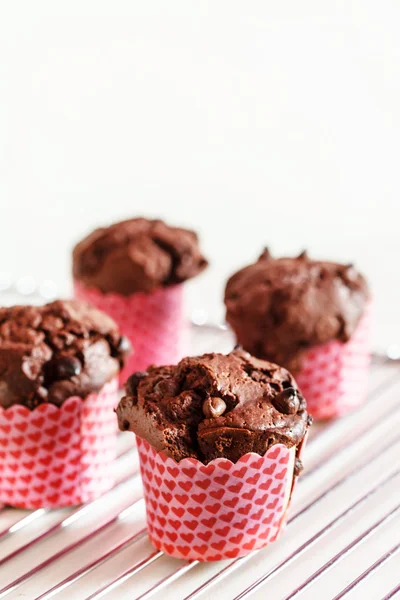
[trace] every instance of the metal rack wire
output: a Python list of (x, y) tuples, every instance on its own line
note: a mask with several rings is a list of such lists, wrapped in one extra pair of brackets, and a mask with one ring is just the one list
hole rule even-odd
[[(269, 596), (275, 599), (310, 598), (337, 599), (346, 598), (388, 599), (400, 596), (400, 545), (399, 541), (400, 509), (400, 369), (392, 360), (376, 361), (371, 372), (370, 395), (365, 405), (350, 416), (324, 426), (316, 426), (307, 447), (305, 460), (306, 470), (299, 482), (286, 531), (280, 541), (265, 549), (239, 559), (210, 564), (174, 560), (153, 549), (147, 537), (136, 450), (128, 433), (119, 437), (118, 480), (116, 486), (101, 498), (81, 507), (53, 511), (42, 509), (29, 512), (4, 508), (0, 511), (0, 598), (21, 598), (47, 600), (51, 598), (96, 599), (105, 597), (123, 599), (169, 598), (190, 600), (216, 597), (237, 600)], [(231, 346), (230, 334), (224, 328), (196, 327), (194, 333), (194, 351), (225, 350)]]

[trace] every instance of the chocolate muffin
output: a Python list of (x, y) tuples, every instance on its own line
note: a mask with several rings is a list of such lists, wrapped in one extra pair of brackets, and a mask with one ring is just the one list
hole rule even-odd
[(332, 262), (311, 260), (305, 252), (294, 258), (273, 258), (266, 249), (257, 262), (240, 270), (229, 279), (225, 291), (226, 319), (234, 331), (240, 344), (255, 356), (282, 364), (296, 374), (301, 368), (303, 355), (308, 349), (335, 340), (346, 343), (355, 331), (371, 297), (366, 279), (351, 264), (343, 265)]
[(197, 234), (192, 231), (181, 228), (169, 226), (160, 220), (150, 220), (143, 218), (136, 218), (117, 223), (105, 228), (97, 229), (77, 244), (73, 251), (73, 273), (74, 279), (89, 288), (96, 288), (104, 293), (113, 292), (126, 296), (139, 292), (151, 292), (160, 287), (165, 287), (180, 283), (197, 275), (207, 266), (207, 261), (200, 251)]
[(68, 398), (75, 395), (83, 397), (101, 388), (118, 374), (130, 347), (129, 342), (120, 335), (116, 325), (108, 316), (82, 302), (58, 300), (43, 306), (16, 306), (0, 309), (0, 406), (7, 408), (15, 404), (21, 404), (32, 410), (41, 403), (50, 403), (59, 406)]
[(288, 447), (299, 447), (310, 423), (304, 399), (298, 391), (295, 380), (287, 370), (271, 363), (257, 359), (241, 349), (237, 349), (227, 355), (214, 354), (185, 358), (177, 366), (152, 367), (146, 372), (134, 373), (128, 380), (126, 386), (127, 395), (121, 400), (116, 411), (120, 429), (133, 431), (156, 449), (178, 462), (186, 458), (195, 458), (206, 464), (216, 458), (223, 457), (235, 462), (246, 453), (253, 452), (263, 456), (272, 445), (281, 443)]

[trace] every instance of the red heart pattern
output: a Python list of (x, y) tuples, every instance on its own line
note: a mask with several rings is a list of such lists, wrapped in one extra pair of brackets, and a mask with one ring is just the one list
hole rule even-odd
[[(245, 455), (235, 464), (225, 459), (215, 459), (205, 467), (202, 463), (193, 459), (186, 459), (177, 464), (174, 460), (158, 452), (143, 439), (137, 438), (138, 447), (147, 513), (149, 536), (155, 547), (174, 557), (192, 560), (209, 561), (242, 556), (275, 540), (282, 529), (292, 490), (295, 453), (295, 448), (289, 449), (281, 444), (275, 445), (262, 458), (253, 453)], [(155, 473), (159, 481), (155, 482)], [(152, 458), (155, 466), (151, 467)]]
[[(43, 404), (31, 411), (20, 405), (15, 405), (7, 409), (0, 408), (0, 445), (3, 451), (0, 463), (0, 503), (27, 509), (32, 509), (41, 507), (52, 508), (79, 504), (93, 500), (112, 487), (114, 483), (113, 464), (116, 454), (116, 444), (117, 424), (113, 410), (117, 402), (118, 381), (116, 379), (106, 384), (98, 393), (90, 394), (87, 398), (73, 397), (66, 400), (61, 407), (50, 404)], [(17, 431), (25, 431), (22, 436), (12, 435)]]
[(363, 403), (367, 395), (368, 373), (370, 362), (370, 344), (371, 306), (367, 308), (356, 330), (350, 340), (346, 344), (336, 340), (312, 349), (304, 354), (302, 369), (296, 376), (296, 380), (307, 402), (307, 409), (315, 419), (324, 419), (341, 416), (353, 410)]
[(128, 358), (120, 376), (121, 385), (133, 371), (144, 371), (149, 365), (175, 364), (188, 353), (188, 324), (185, 317), (183, 301), (183, 285), (177, 285), (158, 289), (151, 293), (136, 293), (127, 297), (114, 293), (104, 293), (92, 288), (87, 288), (74, 281), (75, 297), (87, 301), (106, 313), (116, 322), (121, 332), (130, 339), (134, 350)]

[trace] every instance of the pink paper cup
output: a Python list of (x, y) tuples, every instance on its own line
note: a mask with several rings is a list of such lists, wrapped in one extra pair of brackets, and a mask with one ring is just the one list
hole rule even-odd
[(151, 365), (162, 365), (175, 364), (187, 354), (187, 346), (188, 326), (184, 313), (183, 285), (181, 284), (165, 288), (160, 288), (149, 294), (137, 293), (127, 297), (114, 293), (104, 293), (92, 288), (87, 288), (75, 281), (74, 285), (76, 298), (87, 301), (110, 316), (117, 324), (122, 334), (129, 338), (133, 347), (133, 353), (127, 357), (124, 368), (121, 373), (120, 382), (124, 383), (131, 373), (145, 370)]
[(26, 509), (43, 508), (56, 508), (88, 502), (98, 497), (114, 485), (113, 465), (116, 455), (117, 420), (113, 411), (116, 405), (118, 383), (115, 379), (108, 383), (97, 393), (92, 393), (84, 399), (76, 396), (68, 398), (60, 407), (47, 403), (42, 404), (31, 411), (21, 405), (14, 405), (6, 409), (0, 408), (0, 503)]
[(144, 489), (149, 537), (155, 547), (169, 555), (180, 559), (206, 561), (215, 561), (243, 556), (276, 540), (283, 528), (294, 482), (295, 447), (289, 449), (281, 444), (273, 445), (263, 457), (253, 453), (246, 454), (235, 463), (223, 458), (214, 460), (206, 465), (195, 459), (185, 459), (177, 463), (162, 453), (157, 452), (147, 441), (137, 437), (137, 443)]
[(364, 401), (367, 395), (368, 373), (370, 362), (370, 341), (371, 311), (368, 307), (351, 339), (345, 343), (335, 341), (313, 348), (304, 355), (301, 372), (294, 374), (299, 387), (307, 402), (307, 411), (317, 420), (327, 419), (344, 415), (360, 406)]

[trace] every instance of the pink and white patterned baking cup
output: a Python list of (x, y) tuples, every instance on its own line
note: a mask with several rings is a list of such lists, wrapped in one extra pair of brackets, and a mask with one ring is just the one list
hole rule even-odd
[(195, 459), (184, 459), (178, 463), (164, 454), (155, 450), (147, 441), (137, 437), (137, 441), (146, 507), (149, 537), (155, 547), (173, 557), (189, 560), (213, 561), (243, 556), (276, 540), (286, 522), (285, 518), (291, 495), (294, 473), (295, 449), (279, 444), (272, 446), (263, 457), (253, 453), (246, 454), (235, 463), (223, 458), (215, 459), (206, 465)]
[(138, 292), (127, 297), (114, 293), (102, 293), (96, 289), (83, 287), (79, 282), (74, 282), (75, 296), (90, 303), (110, 316), (117, 324), (122, 334), (128, 337), (132, 344), (133, 350), (132, 354), (128, 356), (120, 377), (121, 384), (125, 382), (131, 373), (144, 370), (151, 365), (162, 365), (175, 364), (187, 354), (188, 328), (188, 323), (184, 313), (183, 284), (164, 288), (160, 288), (148, 294)]
[(307, 401), (307, 411), (316, 419), (326, 419), (341, 416), (355, 409), (363, 403), (367, 395), (368, 377), (368, 372), (370, 364), (370, 343), (371, 311), (369, 306), (363, 316), (355, 332), (348, 342), (344, 343), (336, 340), (309, 350), (304, 356), (301, 371), (295, 375), (297, 383)]
[(6, 409), (0, 408), (0, 503), (26, 509), (40, 508), (56, 508), (84, 503), (93, 500), (112, 487), (114, 483), (113, 466), (116, 454), (117, 421), (114, 411), (117, 401), (118, 380), (107, 383), (98, 393), (92, 393), (84, 399), (78, 396), (70, 397), (59, 407), (45, 402), (31, 411), (21, 405), (14, 405)]

